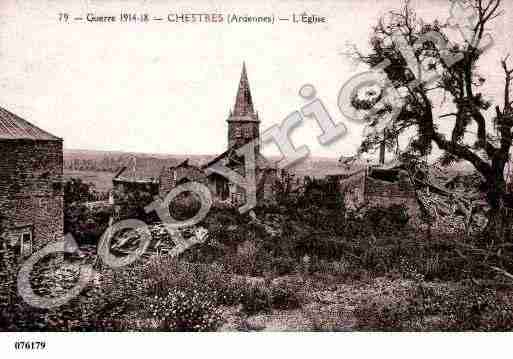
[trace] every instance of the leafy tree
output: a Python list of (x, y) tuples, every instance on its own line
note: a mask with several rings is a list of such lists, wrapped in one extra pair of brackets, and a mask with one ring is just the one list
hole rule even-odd
[(64, 227), (65, 233), (71, 233), (79, 243), (96, 243), (103, 233), (104, 230), (108, 227), (109, 219), (112, 214), (112, 209), (108, 207), (95, 209), (88, 208), (84, 203), (98, 200), (98, 195), (93, 184), (83, 182), (80, 178), (71, 178), (64, 184)]
[(95, 194), (94, 185), (90, 183), (83, 182), (80, 178), (72, 178), (65, 182), (64, 189), (64, 201), (65, 205), (69, 205), (75, 203), (82, 203), (90, 201), (94, 201), (97, 197)]
[(75, 239), (80, 244), (96, 244), (107, 228), (108, 228), (110, 219), (113, 214), (111, 207), (103, 207), (92, 209), (83, 204), (74, 203), (65, 207), (64, 218), (64, 227), (65, 233), (71, 233)]
[[(491, 208), (489, 226), (499, 236), (505, 228), (506, 211), (504, 202), (506, 191), (504, 168), (509, 159), (509, 152), (512, 144), (513, 104), (510, 93), (513, 70), (508, 65), (508, 56), (499, 61), (504, 75), (504, 92), (500, 103), (485, 97), (481, 88), (486, 79), (478, 70), (479, 63), (487, 47), (489, 24), (504, 12), (500, 11), (501, 0), (466, 0), (465, 5), (476, 11), (473, 26), (463, 29), (468, 33), (453, 42), (454, 32), (449, 25), (438, 22), (427, 23), (418, 18), (408, 2), (398, 11), (391, 11), (388, 16), (380, 19), (374, 29), (370, 40), (371, 52), (365, 55), (356, 48), (353, 55), (373, 68), (381, 64), (381, 73), (387, 86), (364, 85), (352, 92), (351, 106), (364, 116), (370, 130), (363, 141), (360, 150), (365, 152), (384, 144), (390, 149), (397, 144), (397, 138), (403, 134), (415, 134), (406, 151), (417, 156), (424, 156), (432, 152), (433, 142), (441, 150), (443, 163), (465, 160), (471, 163), (484, 179), (487, 200)], [(448, 135), (440, 129), (441, 121), (453, 120), (452, 129)], [(468, 134), (473, 125), (478, 130), (471, 144)], [(389, 96), (390, 92), (398, 96)], [(426, 81), (427, 77), (435, 80)]]
[(118, 220), (125, 219), (138, 219), (148, 223), (153, 223), (158, 221), (158, 217), (155, 211), (147, 213), (145, 207), (152, 203), (158, 192), (157, 188), (151, 186), (141, 187), (134, 186), (128, 190), (115, 190), (113, 194), (117, 205), (119, 207), (116, 211), (116, 216)]

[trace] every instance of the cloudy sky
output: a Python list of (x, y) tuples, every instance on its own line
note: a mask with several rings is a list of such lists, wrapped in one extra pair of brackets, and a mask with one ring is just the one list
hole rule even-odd
[[(290, 113), (300, 109), (307, 102), (298, 96), (298, 91), (304, 83), (312, 83), (334, 120), (346, 122), (350, 134), (326, 148), (315, 141), (320, 132), (313, 120), (307, 120), (291, 136), (297, 145), (306, 144), (314, 155), (336, 157), (353, 153), (361, 138), (362, 127), (347, 121), (337, 108), (337, 96), (342, 86), (350, 77), (365, 69), (354, 64), (343, 54), (351, 42), (366, 50), (371, 29), (381, 15), (400, 6), (401, 1), (308, 1), (304, 2), (255, 0), (235, 1), (95, 1), (91, 0), (29, 1), (0, 0), (0, 105), (64, 139), (66, 148), (132, 151), (154, 153), (183, 153), (204, 154), (217, 153), (226, 147), (226, 118), (235, 98), (242, 62), (246, 61), (254, 102), (262, 120), (262, 130), (280, 122)], [(192, 12), (285, 17), (305, 12), (327, 17), (326, 24), (179, 24), (166, 22), (145, 24), (112, 24), (79, 22), (59, 23), (59, 13), (69, 13), (71, 17), (86, 16), (89, 12), (99, 16), (119, 16), (120, 12), (143, 13), (166, 18), (168, 13)], [(499, 58), (513, 49), (511, 38), (513, 27), (513, 2), (505, 1), (505, 15), (495, 21), (491, 29), (495, 43), (483, 60), (482, 69), (488, 77), (487, 85), (492, 96), (501, 96), (502, 79)], [(411, 1), (419, 15), (427, 20), (437, 17), (445, 21), (449, 15), (450, 2), (446, 1), (420, 1)], [(275, 149), (270, 146), (265, 151), (272, 155)]]

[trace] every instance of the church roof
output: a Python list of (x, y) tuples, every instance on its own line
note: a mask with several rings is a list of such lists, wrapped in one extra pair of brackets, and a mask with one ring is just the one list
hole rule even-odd
[(43, 130), (5, 109), (0, 107), (0, 140), (7, 139), (11, 140), (14, 139), (42, 140), (61, 141), (61, 139)]
[[(210, 160), (206, 163), (201, 166), (202, 169), (206, 169), (215, 163), (219, 161), (224, 160), (228, 162), (228, 163), (233, 162), (239, 162), (243, 159), (236, 153), (237, 148), (232, 147)], [(276, 165), (270, 162), (266, 157), (259, 153), (256, 153), (255, 162), (255, 167), (259, 169), (272, 169), (276, 168)]]
[(255, 112), (248, 79), (247, 74), (245, 63), (243, 63), (242, 71), (233, 111), (230, 117), (230, 120), (256, 120), (257, 116), (256, 112)]

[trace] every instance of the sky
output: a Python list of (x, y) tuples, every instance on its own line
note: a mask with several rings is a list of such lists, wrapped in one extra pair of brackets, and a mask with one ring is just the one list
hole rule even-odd
[[(347, 120), (337, 108), (338, 92), (347, 80), (366, 69), (352, 61), (344, 54), (351, 43), (366, 52), (372, 27), (387, 11), (399, 8), (402, 1), (280, 1), (254, 0), (236, 1), (107, 1), (80, 0), (72, 1), (28, 1), (0, 0), (0, 105), (63, 139), (65, 148), (176, 154), (214, 154), (226, 149), (227, 117), (234, 103), (243, 60), (246, 64), (254, 103), (261, 120), (261, 131), (281, 122), (291, 113), (308, 103), (297, 94), (303, 84), (314, 84), (318, 96), (336, 122), (344, 121), (349, 134), (328, 146), (319, 145), (316, 138), (321, 132), (314, 120), (307, 119), (291, 134), (295, 146), (307, 145), (313, 155), (331, 157), (353, 154), (360, 143), (363, 127)], [(286, 21), (276, 24), (214, 24), (210, 23), (178, 24), (165, 21), (145, 24), (95, 23), (83, 21), (59, 22), (59, 13), (68, 13), (72, 17), (84, 17), (89, 13), (99, 16), (119, 16), (120, 12), (141, 13), (166, 18), (168, 13), (211, 13), (287, 17), (304, 12), (326, 17), (327, 22), (320, 24), (294, 24)], [(492, 97), (501, 98), (503, 82), (499, 59), (508, 52), (513, 53), (511, 35), (513, 28), (513, 1), (504, 1), (505, 15), (495, 20), (490, 29), (495, 45), (485, 54), (480, 68), (487, 77), (486, 88)], [(412, 4), (420, 17), (429, 20), (437, 17), (443, 21), (449, 16), (450, 3), (444, 0), (432, 1), (412, 0)], [(276, 154), (276, 148), (271, 145), (264, 147), (265, 154)]]

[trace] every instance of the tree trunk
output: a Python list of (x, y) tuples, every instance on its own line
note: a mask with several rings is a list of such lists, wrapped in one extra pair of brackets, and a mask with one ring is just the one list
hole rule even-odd
[(379, 159), (379, 164), (382, 165), (383, 165), (385, 161), (385, 157), (386, 147), (385, 137), (384, 137), (380, 144)]
[(511, 209), (505, 204), (506, 190), (506, 185), (502, 171), (495, 171), (495, 177), (486, 179), (488, 188), (487, 193), (487, 201), (490, 206), (490, 210), (488, 213), (488, 223), (485, 232), (489, 240), (504, 242), (510, 241), (511, 235)]

